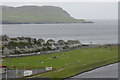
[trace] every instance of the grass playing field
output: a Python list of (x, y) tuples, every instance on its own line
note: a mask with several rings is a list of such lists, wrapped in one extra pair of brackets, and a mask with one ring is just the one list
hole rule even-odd
[[(33, 68), (37, 68), (52, 67), (57, 69), (54, 71), (48, 72), (46, 75), (46, 73), (39, 75), (33, 77), (40, 77), (57, 78), (65, 78), (76, 74), (84, 71), (92, 69), (98, 67), (108, 64), (113, 63), (118, 61), (118, 47), (116, 46), (112, 46), (114, 47), (110, 47), (104, 48), (105, 47), (100, 48), (96, 47), (98, 48), (91, 48), (81, 49), (77, 49), (69, 51), (56, 53), (44, 55), (34, 56), (25, 57), (13, 58), (5, 58), (3, 64), (4, 65), (5, 65), (12, 68), (11, 66), (17, 66), (15, 67), (14, 68), (18, 67), (17, 68), (21, 69), (19, 68), (26, 68), (28, 69)], [(52, 57), (56, 56), (56, 58), (54, 58)], [(25, 67), (20, 67), (20, 66), (24, 66)]]

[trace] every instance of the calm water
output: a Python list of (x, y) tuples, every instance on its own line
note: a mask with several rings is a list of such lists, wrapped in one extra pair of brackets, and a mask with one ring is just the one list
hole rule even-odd
[(63, 40), (76, 39), (80, 40), (83, 43), (89, 43), (91, 41), (94, 43), (100, 44), (103, 43), (117, 43), (118, 39), (118, 30), (117, 21), (110, 20), (108, 21), (93, 21), (96, 23), (81, 23), (77, 24), (79, 23), (69, 24), (18, 24), (10, 25), (12, 24), (8, 25), (3, 25), (2, 29), (2, 33), (5, 34), (7, 34), (12, 37), (21, 36), (28, 36), (36, 38), (45, 38), (43, 39), (47, 40), (51, 38), (55, 40), (63, 39)]

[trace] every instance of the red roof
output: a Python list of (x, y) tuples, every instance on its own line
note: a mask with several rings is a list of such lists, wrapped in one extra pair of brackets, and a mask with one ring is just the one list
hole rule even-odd
[(8, 66), (0, 65), (0, 67), (5, 67), (6, 68)]
[(109, 43), (107, 46), (111, 46)]

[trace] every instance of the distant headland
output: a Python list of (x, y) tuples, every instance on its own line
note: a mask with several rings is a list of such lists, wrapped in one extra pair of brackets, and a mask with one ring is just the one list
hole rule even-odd
[(60, 7), (52, 6), (27, 6), (15, 7), (5, 6), (1, 6), (2, 8), (2, 24), (54, 24), (69, 23), (94, 23), (91, 21), (87, 21), (83, 19), (76, 19), (72, 17), (71, 16), (71, 15), (61, 8)]

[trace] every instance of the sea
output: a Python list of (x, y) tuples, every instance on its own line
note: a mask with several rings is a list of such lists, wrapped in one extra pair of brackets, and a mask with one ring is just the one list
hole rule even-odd
[(116, 20), (93, 20), (91, 21), (95, 23), (73, 23), (57, 24), (3, 24), (2, 27), (2, 34), (6, 34), (11, 37), (25, 36), (40, 39), (38, 38), (42, 38), (46, 40), (50, 39), (54, 39), (56, 41), (61, 39), (66, 41), (69, 40), (78, 40), (82, 43), (87, 43), (87, 44), (91, 42), (91, 43), (96, 44), (101, 44), (116, 43), (114, 44), (118, 43), (118, 21)]

